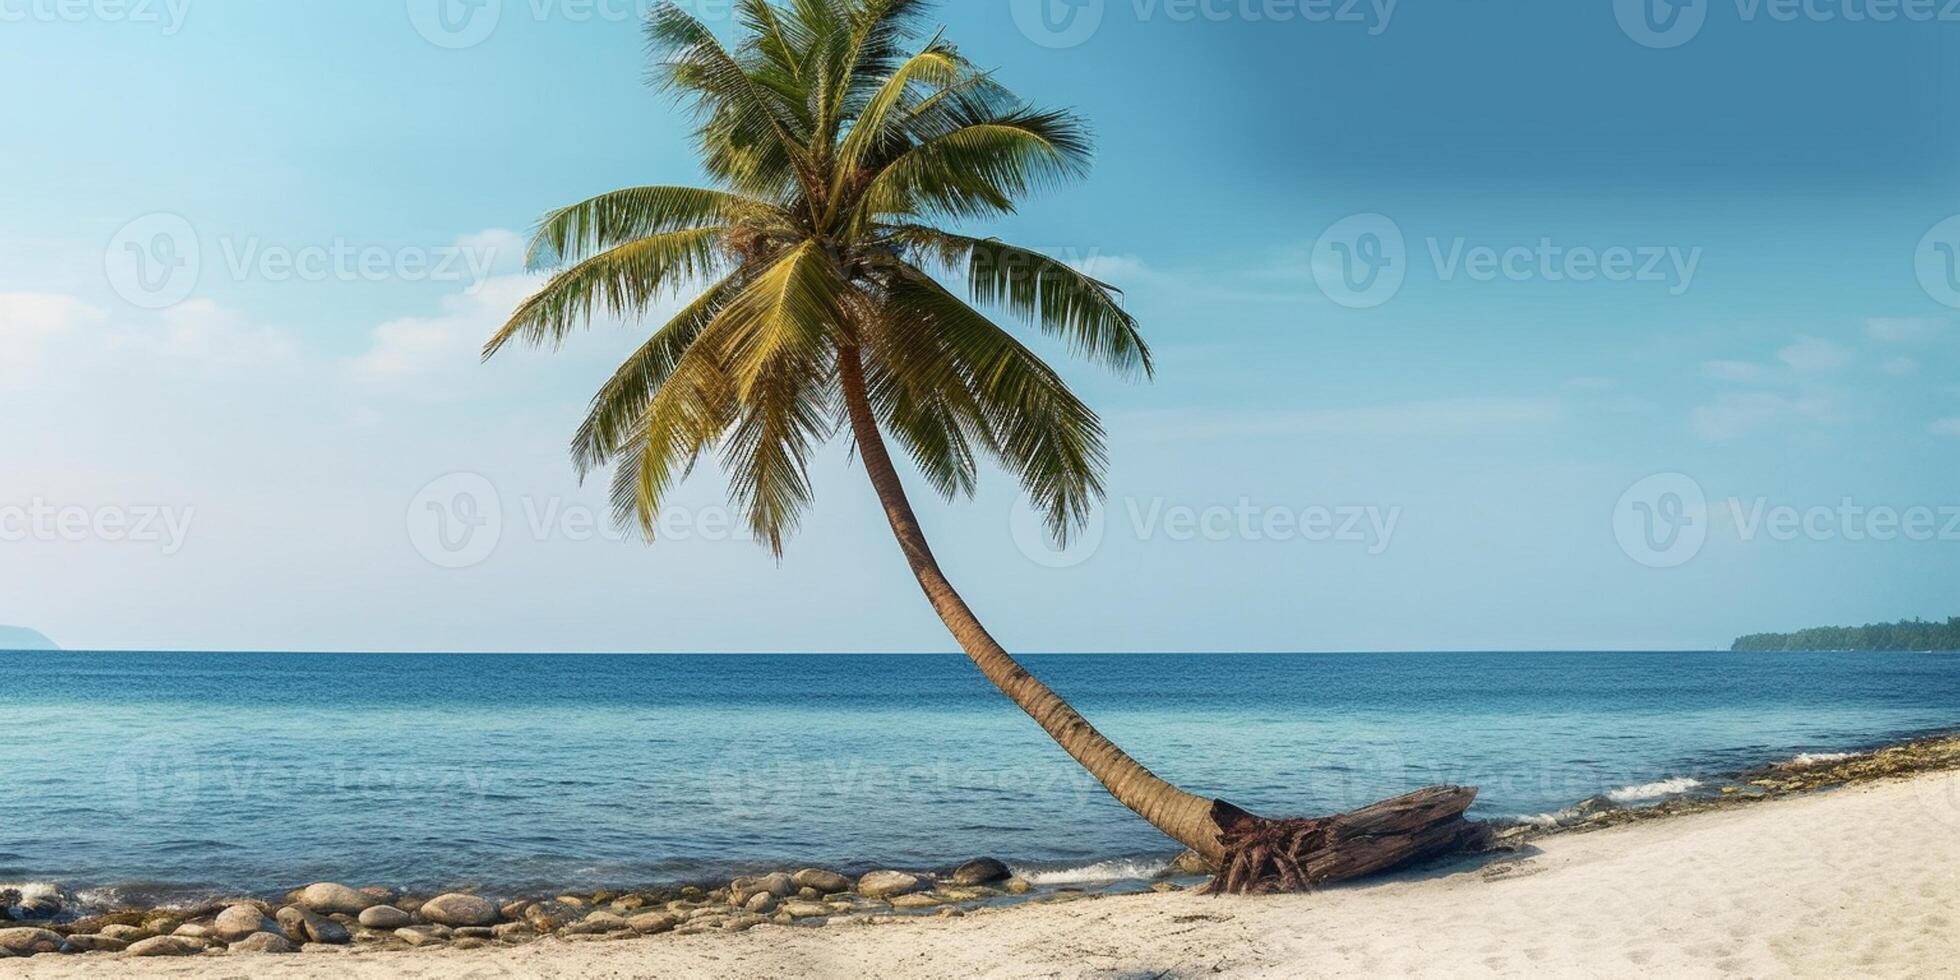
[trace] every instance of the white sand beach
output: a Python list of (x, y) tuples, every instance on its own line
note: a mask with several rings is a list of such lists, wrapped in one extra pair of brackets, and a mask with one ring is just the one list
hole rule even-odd
[(521, 948), (388, 953), (341, 950), (296, 955), (139, 960), (50, 955), (0, 963), (0, 973), (40, 978), (127, 975), (150, 977), (838, 977), (1363, 976), (1385, 975), (1686, 976), (1951, 976), (1960, 966), (1960, 773), (1946, 772), (1721, 811), (1546, 839), (1518, 854), (1293, 898), (1211, 899), (1188, 893), (1105, 898), (883, 925), (817, 928), (759, 927), (747, 933), (577, 943), (549, 940)]

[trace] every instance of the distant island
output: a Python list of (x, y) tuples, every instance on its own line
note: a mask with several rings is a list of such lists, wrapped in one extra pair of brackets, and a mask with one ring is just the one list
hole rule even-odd
[(1732, 650), (1738, 652), (1941, 651), (1960, 651), (1960, 617), (1954, 617), (1943, 623), (1917, 619), (1890, 624), (1870, 624), (1860, 627), (1819, 627), (1788, 634), (1760, 634), (1743, 637), (1735, 641)]
[(44, 651), (61, 649), (55, 643), (43, 634), (35, 630), (22, 627), (0, 625), (0, 650), (23, 651)]

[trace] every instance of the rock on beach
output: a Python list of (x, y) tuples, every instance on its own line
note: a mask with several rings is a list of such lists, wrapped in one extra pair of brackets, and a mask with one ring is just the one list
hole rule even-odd
[(801, 888), (812, 888), (824, 895), (836, 894), (852, 891), (853, 882), (849, 878), (837, 872), (814, 868), (808, 868), (797, 871), (792, 877), (793, 883)]
[(371, 907), (382, 904), (382, 900), (375, 896), (342, 884), (325, 882), (309, 885), (299, 891), (294, 897), (295, 904), (322, 914), (344, 913), (357, 914)]
[(994, 858), (978, 858), (962, 865), (953, 872), (951, 880), (954, 884), (963, 886), (984, 885), (1008, 879), (1013, 874), (1006, 864)]
[(439, 896), (430, 900), (421, 907), (420, 914), (426, 921), (449, 926), (489, 926), (497, 924), (500, 917), (498, 909), (487, 900), (477, 896), (457, 893), (452, 893)]
[(59, 952), (64, 943), (63, 937), (49, 930), (37, 928), (9, 928), (0, 930), (0, 948), (18, 956), (31, 956), (41, 953)]
[(284, 936), (270, 932), (257, 932), (229, 945), (229, 953), (289, 954), (298, 952), (300, 948)]
[(177, 936), (158, 936), (131, 944), (126, 951), (126, 955), (136, 957), (190, 956), (201, 953), (206, 946), (198, 940)]
[(287, 905), (276, 913), (277, 923), (288, 938), (295, 942), (309, 942), (330, 945), (341, 945), (351, 942), (351, 935), (346, 927), (309, 909)]
[(886, 899), (916, 891), (923, 887), (923, 883), (915, 876), (895, 870), (881, 870), (868, 873), (859, 879), (857, 890), (863, 897), (873, 899)]
[(237, 904), (227, 908), (217, 916), (211, 928), (211, 935), (226, 943), (235, 943), (255, 933), (267, 932), (278, 927), (268, 920), (257, 906), (246, 904)]
[(360, 911), (357, 920), (361, 926), (387, 931), (392, 931), (412, 924), (412, 916), (407, 912), (390, 905), (375, 905)]

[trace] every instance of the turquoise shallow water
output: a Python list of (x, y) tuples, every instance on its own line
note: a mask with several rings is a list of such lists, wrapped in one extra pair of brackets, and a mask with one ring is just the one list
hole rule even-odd
[[(278, 890), (321, 879), (421, 889), (476, 886), (497, 894), (658, 884), (786, 865), (939, 867), (987, 853), (1054, 880), (1139, 873), (1177, 848), (1112, 801), (960, 657), (789, 656), (611, 657), (554, 656), (0, 653), (0, 882), (38, 880), (143, 901)], [(1427, 784), (1458, 781), (1483, 788), (1474, 816), (1511, 817), (1549, 812), (1593, 795), (1960, 726), (1960, 656), (1932, 654), (1537, 654), (1034, 656), (1029, 665), (1139, 759), (1187, 788), (1276, 814), (1339, 811)]]

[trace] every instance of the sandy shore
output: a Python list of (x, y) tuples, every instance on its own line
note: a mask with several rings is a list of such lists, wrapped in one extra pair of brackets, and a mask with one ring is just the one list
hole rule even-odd
[(1544, 838), (1517, 853), (1304, 896), (1261, 899), (1208, 899), (1187, 893), (1103, 898), (885, 925), (808, 928), (761, 927), (747, 933), (577, 943), (549, 940), (521, 948), (391, 953), (336, 951), (295, 955), (142, 960), (50, 956), (0, 962), (0, 974), (53, 978), (96, 975), (308, 977), (977, 976), (1096, 976), (1623, 975), (1631, 971), (1700, 976), (1948, 976), (1960, 960), (1960, 773), (1947, 772), (1580, 834)]

